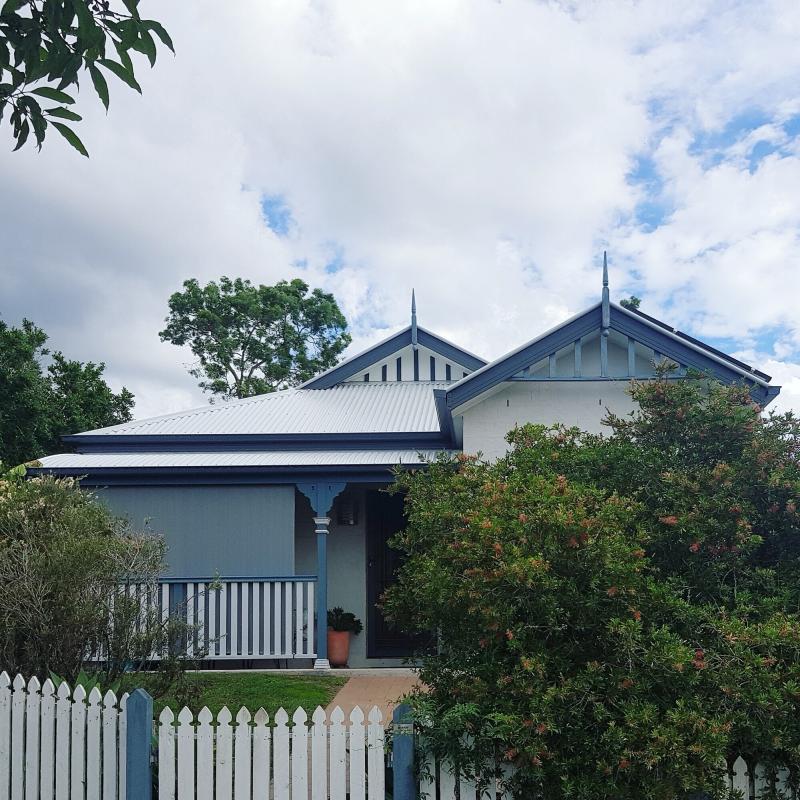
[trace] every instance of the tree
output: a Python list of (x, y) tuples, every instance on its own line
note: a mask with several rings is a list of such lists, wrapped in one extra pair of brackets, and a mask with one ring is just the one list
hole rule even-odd
[(255, 286), (248, 280), (223, 277), (217, 282), (212, 281), (201, 287), (196, 279), (184, 281), (183, 291), (174, 293), (169, 300), (170, 313), (166, 320), (167, 326), (160, 334), (161, 339), (180, 346), (187, 344), (198, 361), (189, 371), (204, 391), (226, 398), (241, 398), (294, 386), (335, 365), (352, 338), (346, 331), (347, 323), (333, 296), (318, 289), (309, 292), (309, 286), (301, 280), (281, 281), (273, 286)]
[(620, 300), (620, 305), (625, 308), (631, 310), (635, 310), (639, 309), (641, 303), (641, 299), (634, 295), (632, 295), (628, 298)]
[(45, 332), (26, 319), (19, 328), (11, 327), (0, 320), (0, 462), (13, 465), (62, 449), (61, 436), (99, 427), (130, 421), (134, 397), (125, 387), (115, 394), (103, 379), (104, 364), (86, 363), (67, 359), (61, 352), (51, 353), (45, 346), (48, 338)]
[[(89, 155), (75, 131), (63, 121), (80, 122), (81, 116), (68, 107), (75, 103), (74, 97), (65, 90), (80, 88), (81, 79), (90, 79), (96, 93), (107, 110), (109, 106), (109, 90), (105, 73), (111, 74), (141, 94), (141, 89), (135, 77), (131, 52), (136, 51), (146, 56), (151, 66), (156, 63), (157, 47), (154, 36), (174, 52), (172, 41), (163, 26), (155, 20), (143, 19), (138, 10), (139, 0), (122, 0), (121, 4), (107, 0), (6, 0), (0, 8), (0, 122), (8, 111), (16, 151), (25, 144), (32, 131), (39, 150), (51, 125), (82, 155)], [(108, 50), (113, 48), (115, 58), (109, 57)]]
[(797, 512), (800, 489), (800, 423), (790, 414), (762, 416), (746, 387), (662, 377), (631, 386), (639, 410), (627, 418), (608, 417), (611, 435), (601, 437), (562, 428), (524, 427), (510, 433), (511, 452), (492, 465), (467, 456), (435, 463), (428, 471), (400, 477), (399, 487), (407, 492), (408, 526), (395, 542), (408, 558), (386, 600), (386, 613), (409, 631), (437, 630), (438, 652), (424, 657), (421, 678), (429, 689), (414, 699), (419, 717), (432, 723), (426, 734), (433, 748), (475, 772), (496, 760), (514, 765), (514, 796), (583, 800), (686, 797), (692, 789), (723, 796), (721, 762), (736, 755), (797, 769), (800, 749), (800, 523)]

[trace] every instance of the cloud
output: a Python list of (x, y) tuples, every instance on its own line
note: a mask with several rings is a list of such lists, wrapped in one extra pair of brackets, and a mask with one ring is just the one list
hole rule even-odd
[(787, 377), (797, 368), (797, 327), (791, 299), (797, 296), (798, 150), (799, 7), (793, 2), (558, 3), (443, 0), (404, 3), (246, 2), (218, 6), (199, 0), (190, 4), (143, 3), (143, 12), (159, 17), (173, 34), (178, 56), (162, 55), (154, 71), (139, 66), (143, 97), (115, 85), (108, 117), (85, 90), (81, 134), (92, 155), (87, 163), (52, 135), (42, 152), (0, 153), (0, 315), (13, 321), (27, 315), (50, 332), (53, 345), (78, 358), (106, 361), (111, 381), (135, 391), (138, 417), (204, 402), (184, 367), (190, 355), (158, 340), (168, 297), (189, 276), (204, 280), (233, 274), (263, 282), (298, 276), (335, 293), (352, 324), (356, 349), (407, 323), (411, 288), (416, 287), (421, 323), (483, 355), (497, 357), (599, 297), (599, 253), (610, 246), (614, 295), (637, 291), (647, 309), (698, 335), (731, 341), (732, 348), (784, 363)]

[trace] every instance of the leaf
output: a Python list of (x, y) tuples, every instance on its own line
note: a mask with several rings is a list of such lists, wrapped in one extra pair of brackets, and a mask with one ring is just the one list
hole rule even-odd
[(45, 113), (52, 117), (57, 117), (74, 121), (81, 121), (82, 117), (78, 114), (63, 107), (58, 107), (50, 109), (46, 109)]
[(27, 0), (7, 0), (0, 11), (0, 14), (11, 14), (23, 6), (27, 4)]
[(59, 103), (75, 104), (75, 100), (69, 95), (64, 92), (51, 87), (41, 87), (31, 91), (31, 93)]
[(123, 0), (123, 3), (128, 11), (133, 17), (138, 18), (139, 14), (138, 10), (138, 6), (139, 0)]
[(155, 65), (157, 55), (155, 42), (147, 30), (142, 29), (140, 32), (140, 39), (132, 45), (133, 49), (146, 55), (150, 63), (151, 67)]
[(146, 28), (156, 34), (163, 44), (169, 48), (174, 54), (175, 50), (172, 40), (165, 28), (158, 22), (153, 20), (147, 20), (142, 22)]
[(89, 69), (90, 75), (96, 92), (103, 103), (107, 112), (109, 107), (109, 92), (107, 83), (105, 78), (101, 71), (93, 64), (89, 64)]
[(50, 124), (57, 129), (66, 140), (81, 154), (88, 158), (89, 156), (88, 152), (79, 138), (72, 129), (62, 123), (51, 121)]
[(128, 52), (128, 45), (126, 45), (124, 41), (118, 41), (114, 40), (113, 43), (120, 59), (120, 63), (133, 75), (134, 73), (132, 60)]
[(28, 137), (30, 131), (30, 127), (28, 121), (24, 120), (20, 126), (17, 133), (17, 143), (14, 149), (15, 152), (20, 149), (25, 143)]
[(105, 67), (112, 72), (125, 83), (141, 94), (142, 90), (132, 73), (127, 70), (123, 65), (106, 58), (98, 59), (98, 63)]

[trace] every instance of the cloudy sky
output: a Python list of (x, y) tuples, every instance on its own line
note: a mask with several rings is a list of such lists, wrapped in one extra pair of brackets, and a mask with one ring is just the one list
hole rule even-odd
[(80, 133), (92, 156), (86, 161), (53, 133), (40, 154), (31, 148), (11, 154), (8, 128), (0, 152), (0, 315), (10, 323), (28, 316), (48, 331), (52, 345), (74, 358), (106, 362), (109, 381), (136, 393), (138, 418), (205, 402), (185, 368), (191, 355), (158, 339), (169, 295), (189, 276), (205, 281), (227, 274), (266, 283), (296, 276), (335, 293), (352, 326), (355, 351), (408, 323), (410, 291), (416, 287), (420, 323), (486, 357), (497, 357), (599, 299), (602, 249), (609, 249), (612, 299), (638, 294), (645, 310), (758, 366), (784, 387), (779, 405), (800, 408), (800, 2), (673, 0), (542, 2), (535, 0), (422, 0), (415, 2), (264, 0), (230, 3), (141, 1), (142, 13), (162, 20), (176, 41), (177, 57), (164, 53), (153, 71), (139, 66), (143, 97), (114, 84), (108, 116), (87, 87), (79, 101)]

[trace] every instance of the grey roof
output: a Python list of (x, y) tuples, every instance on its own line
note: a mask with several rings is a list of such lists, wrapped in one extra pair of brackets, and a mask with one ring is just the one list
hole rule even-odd
[(431, 449), (423, 450), (395, 449), (389, 450), (262, 451), (210, 452), (169, 452), (62, 454), (48, 456), (30, 464), (31, 468), (62, 470), (82, 470), (148, 468), (241, 467), (373, 466), (419, 465), (435, 459), (439, 453), (452, 451)]
[(436, 432), (441, 430), (432, 389), (445, 387), (449, 384), (442, 382), (388, 382), (384, 383), (347, 383), (320, 390), (291, 389), (244, 399), (219, 403), (181, 412), (84, 432), (74, 437), (78, 442), (81, 436), (259, 434), (322, 434)]

